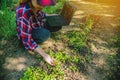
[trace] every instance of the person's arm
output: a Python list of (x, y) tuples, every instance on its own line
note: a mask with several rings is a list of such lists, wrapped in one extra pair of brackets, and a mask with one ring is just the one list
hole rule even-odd
[(40, 10), (38, 10), (37, 15), (39, 18), (40, 16), (42, 20), (43, 19), (46, 17), (46, 13)]
[(19, 25), (21, 29), (20, 30), (21, 35), (20, 36), (23, 44), (26, 49), (35, 51), (41, 55), (47, 63), (48, 63), (52, 66), (56, 65), (55, 64), (55, 60), (52, 58), (47, 54), (39, 47), (38, 47), (37, 43), (33, 40), (31, 33), (32, 32), (31, 29), (32, 29), (29, 25), (29, 20), (28, 22), (25, 18), (21, 18), (20, 25)]
[(44, 52), (41, 48), (38, 47), (34, 50), (41, 55), (47, 63), (48, 63), (52, 66), (55, 66), (55, 59), (50, 57), (49, 55)]

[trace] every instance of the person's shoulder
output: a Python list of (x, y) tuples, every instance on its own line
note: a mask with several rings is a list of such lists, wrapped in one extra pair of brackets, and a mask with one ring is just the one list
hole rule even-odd
[(31, 10), (32, 10), (28, 4), (20, 4), (16, 10), (17, 12), (21, 11), (19, 12), (23, 12), (23, 14), (26, 12), (31, 12)]
[(17, 9), (16, 12), (17, 14), (21, 14), (21, 16), (26, 16), (24, 17), (29, 18), (32, 14), (33, 16), (33, 14), (32, 10), (28, 4), (20, 4)]

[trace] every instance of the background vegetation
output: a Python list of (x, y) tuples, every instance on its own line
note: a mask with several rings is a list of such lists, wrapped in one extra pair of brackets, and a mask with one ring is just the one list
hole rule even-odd
[(12, 37), (11, 36), (15, 35), (15, 11), (12, 11), (13, 6), (14, 2), (13, 0), (1, 0), (0, 5), (1, 5), (0, 8), (0, 37), (1, 35), (4, 39), (8, 39)]

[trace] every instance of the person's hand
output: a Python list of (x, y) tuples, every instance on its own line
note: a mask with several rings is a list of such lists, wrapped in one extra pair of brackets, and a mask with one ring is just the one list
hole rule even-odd
[(39, 53), (44, 59), (46, 62), (52, 66), (55, 66), (56, 64), (56, 60), (55, 59), (51, 57), (47, 54), (40, 48), (39, 47), (34, 50)]
[(55, 66), (56, 62), (56, 60), (48, 55), (45, 55), (44, 58), (46, 62), (52, 66)]

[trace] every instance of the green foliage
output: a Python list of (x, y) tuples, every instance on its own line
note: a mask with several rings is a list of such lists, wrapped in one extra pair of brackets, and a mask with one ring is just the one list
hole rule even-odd
[(7, 8), (10, 8), (14, 6), (14, 4), (16, 4), (18, 0), (0, 0), (0, 6), (1, 4), (0, 9), (4, 9), (3, 10)]
[[(110, 55), (108, 58), (109, 62), (110, 70), (111, 70), (108, 76), (108, 79), (111, 80), (119, 80), (120, 74), (120, 36), (115, 36), (114, 41), (113, 39), (114, 44), (113, 42), (113, 47), (117, 48), (118, 50), (117, 49), (117, 54)], [(115, 62), (117, 63), (114, 63)]]
[(55, 58), (58, 62), (58, 63), (62, 62), (63, 63), (79, 63), (81, 59), (78, 55), (73, 55), (75, 54), (71, 55), (67, 53), (63, 52), (54, 53), (53, 51), (50, 51), (50, 55)]
[(10, 11), (7, 9), (3, 10), (0, 10), (0, 23), (1, 21), (0, 26), (0, 35), (4, 37), (6, 39), (12, 38), (10, 37), (14, 35), (15, 35), (15, 12)]
[(79, 25), (85, 28), (81, 30), (83, 31), (75, 31), (67, 33), (68, 38), (69, 36), (68, 46), (73, 47), (71, 48), (77, 52), (82, 49), (84, 49), (82, 48), (86, 46), (87, 36), (87, 35), (90, 31), (92, 29), (93, 21), (88, 17), (83, 25)]
[(78, 49), (82, 47), (83, 46), (85, 46), (85, 37), (81, 34), (80, 34), (79, 30), (78, 32), (76, 31), (69, 33), (68, 34), (69, 39), (68, 46), (72, 47), (72, 49), (75, 49), (73, 50), (78, 51)]
[(66, 2), (68, 0), (57, 0), (57, 2), (55, 6), (49, 6), (44, 8), (43, 11), (49, 14), (54, 14), (52, 13), (56, 14), (59, 14), (61, 9), (62, 9), (62, 7), (65, 1)]
[(52, 67), (49, 67), (49, 71), (51, 72), (49, 72), (45, 70), (44, 70), (40, 67), (34, 68), (36, 67), (30, 67), (32, 68), (28, 68), (26, 72), (24, 73), (24, 77), (19, 80), (56, 80), (54, 79), (58, 78), (62, 80), (63, 80), (64, 75), (63, 71), (58, 68), (55, 67), (53, 70)]
[(0, 26), (0, 36), (3, 36), (4, 39), (10, 39), (14, 34), (15, 36), (15, 23), (16, 25), (15, 20), (15, 12), (11, 11), (10, 12), (10, 7), (14, 4), (12, 4), (14, 0), (1, 0), (0, 6), (1, 4), (0, 9), (0, 23), (1, 21)]
[(54, 52), (50, 50), (50, 52), (49, 52), (51, 56), (55, 58), (57, 60), (56, 65), (55, 67), (52, 67), (48, 64), (43, 64), (46, 66), (42, 67), (43, 66), (37, 67), (31, 67), (27, 69), (24, 73), (24, 76), (19, 80), (56, 80), (56, 79), (60, 80), (64, 80), (65, 76), (65, 74), (63, 70), (64, 65), (61, 64), (69, 64), (69, 66), (67, 68), (72, 71), (78, 71), (78, 68), (74, 65), (72, 64), (74, 63), (76, 64), (81, 63), (81, 58), (80, 58), (76, 55), (72, 56), (69, 54), (62, 52), (54, 53)]

